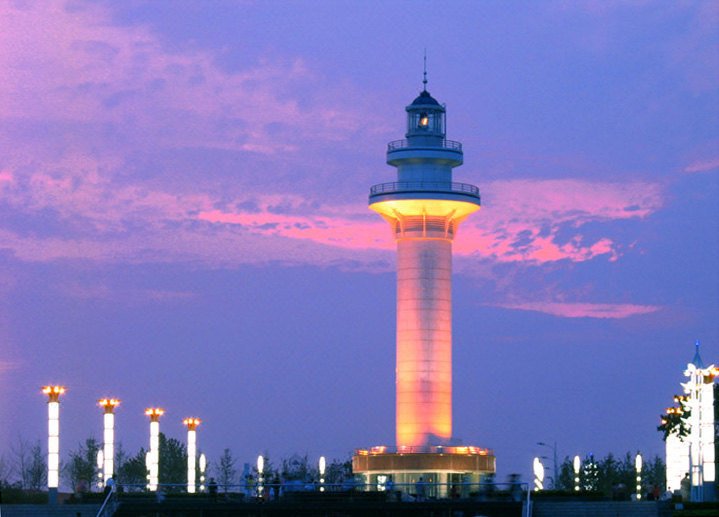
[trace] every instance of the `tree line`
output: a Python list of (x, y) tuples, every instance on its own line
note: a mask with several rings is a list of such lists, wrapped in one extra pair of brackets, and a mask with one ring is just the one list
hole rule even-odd
[[(47, 488), (47, 457), (39, 441), (33, 443), (20, 437), (11, 445), (9, 455), (0, 455), (0, 487), (10, 487), (28, 491), (41, 491)], [(82, 493), (98, 489), (97, 456), (103, 445), (94, 438), (88, 438), (68, 453), (67, 460), (62, 462), (60, 467), (62, 480), (73, 492)], [(185, 444), (174, 438), (169, 438), (163, 433), (159, 434), (159, 465), (158, 480), (160, 485), (176, 485), (181, 492), (187, 481), (187, 452)], [(266, 483), (271, 483), (275, 480), (307, 482), (319, 480), (319, 469), (307, 456), (295, 455), (280, 460), (276, 466), (265, 453), (263, 475)], [(115, 448), (115, 480), (121, 485), (131, 488), (143, 489), (147, 483), (146, 455), (148, 451), (143, 447), (135, 454), (129, 454), (119, 442)], [(238, 467), (238, 461), (229, 448), (225, 448), (221, 456), (207, 465), (206, 484), (212, 476), (219, 487), (225, 491), (247, 482), (246, 475), (257, 480), (258, 474), (256, 465), (248, 470)], [(341, 483), (351, 477), (351, 460), (328, 462), (324, 477), (327, 484)]]

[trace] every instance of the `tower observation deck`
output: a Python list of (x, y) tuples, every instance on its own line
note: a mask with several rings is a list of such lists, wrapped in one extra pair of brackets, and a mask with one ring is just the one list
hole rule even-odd
[(446, 109), (426, 91), (426, 87), (406, 109), (407, 123), (405, 139), (389, 142), (385, 161), (396, 169), (396, 181), (372, 185), (369, 196), (369, 208), (381, 215), (389, 224), (397, 246), (396, 394), (396, 449), (382, 446), (358, 451), (353, 460), (353, 470), (364, 475), (368, 483), (374, 483), (372, 476), (394, 476), (396, 482), (411, 482), (412, 472), (436, 472), (436, 481), (448, 482), (450, 475), (478, 477), (481, 473), (494, 472), (494, 457), (490, 451), (476, 447), (460, 446), (452, 433), (452, 244), (461, 222), (480, 208), (480, 192), (474, 184), (453, 182), (452, 171), (463, 163), (462, 143), (446, 139)]

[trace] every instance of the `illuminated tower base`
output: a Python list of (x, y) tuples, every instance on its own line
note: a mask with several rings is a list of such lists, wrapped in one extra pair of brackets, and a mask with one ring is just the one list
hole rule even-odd
[(353, 472), (363, 475), (365, 483), (381, 489), (390, 478), (396, 486), (414, 487), (418, 480), (433, 484), (434, 493), (426, 496), (446, 496), (448, 487), (479, 482), (481, 474), (495, 472), (495, 459), (490, 450), (458, 445), (452, 434), (452, 242), (462, 221), (481, 207), (477, 186), (452, 182), (452, 169), (464, 162), (461, 143), (445, 140), (445, 110), (425, 89), (406, 110), (408, 114), (407, 139), (388, 144), (387, 163), (397, 168), (397, 181), (373, 186), (370, 192), (370, 208), (378, 213), (389, 223), (397, 245), (396, 419), (396, 448), (378, 447), (358, 451), (353, 458)]

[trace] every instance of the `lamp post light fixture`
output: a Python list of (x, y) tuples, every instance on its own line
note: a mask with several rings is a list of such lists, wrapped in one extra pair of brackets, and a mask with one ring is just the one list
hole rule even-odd
[(642, 499), (641, 480), (642, 480), (641, 475), (643, 461), (642, 463), (642, 456), (638, 452), (635, 458), (636, 482), (636, 496), (638, 501)]
[(264, 457), (260, 454), (257, 459), (258, 483), (257, 492), (258, 490), (258, 497), (262, 498), (263, 488), (263, 484), (264, 480), (263, 476), (264, 468)]
[(549, 444), (544, 442), (537, 442), (537, 445), (545, 447), (552, 449), (553, 454), (552, 458), (553, 464), (553, 469), (552, 488), (557, 490), (558, 476), (557, 448), (556, 440), (553, 444)]
[(319, 475), (320, 491), (324, 493), (325, 489), (324, 485), (325, 479), (324, 479), (326, 468), (326, 460), (324, 456), (319, 457)]
[(99, 449), (96, 456), (97, 478), (97, 484), (99, 489), (102, 490), (104, 486), (103, 476), (104, 456), (103, 449)]
[(197, 442), (196, 430), (202, 421), (199, 418), (191, 417), (183, 420), (183, 424), (187, 427), (188, 432), (187, 437), (187, 493), (195, 493), (196, 489), (196, 464)]
[(201, 493), (205, 491), (205, 483), (206, 461), (206, 457), (204, 453), (200, 454), (198, 464), (199, 462), (200, 478), (200, 485), (199, 489)]
[(104, 412), (103, 417), (103, 424), (104, 428), (103, 435), (103, 463), (101, 467), (103, 476), (103, 483), (105, 486), (114, 473), (114, 410), (120, 403), (120, 399), (109, 398), (98, 399), (98, 406), (102, 408)]
[(59, 483), (59, 401), (60, 395), (64, 394), (66, 390), (65, 386), (54, 385), (42, 387), (42, 393), (48, 396), (48, 475), (47, 477), (49, 502), (54, 505), (57, 501), (57, 490)]
[(582, 464), (580, 456), (576, 455), (573, 460), (574, 482), (574, 491), (580, 491), (580, 473)]
[(544, 467), (539, 457), (535, 457), (533, 462), (534, 484), (534, 491), (540, 491), (544, 489), (543, 485), (544, 477)]
[(151, 492), (157, 490), (159, 471), (159, 419), (164, 413), (164, 409), (155, 407), (156, 408), (147, 408), (144, 414), (150, 418), (150, 448), (146, 458), (146, 462), (149, 473), (148, 478), (148, 488)]

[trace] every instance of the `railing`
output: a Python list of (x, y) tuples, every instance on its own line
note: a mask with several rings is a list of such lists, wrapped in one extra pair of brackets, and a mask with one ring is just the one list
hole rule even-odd
[(117, 508), (116, 499), (114, 490), (109, 490), (96, 516), (97, 517), (111, 517), (115, 512)]
[(492, 450), (475, 446), (457, 445), (422, 445), (420, 446), (376, 446), (366, 449), (359, 449), (355, 452), (360, 455), (375, 454), (385, 454), (389, 453), (404, 454), (429, 453), (463, 454), (486, 455), (494, 455)]
[(441, 140), (438, 145), (418, 144), (413, 145), (406, 139), (390, 141), (388, 144), (388, 151), (411, 148), (440, 148), (458, 151), (462, 151), (462, 146), (461, 142), (449, 140)]
[(370, 188), (370, 196), (381, 194), (403, 192), (414, 192), (418, 191), (427, 192), (439, 192), (443, 193), (450, 192), (466, 194), (479, 198), (479, 188), (474, 185), (462, 183), (446, 182), (392, 182), (374, 185)]

